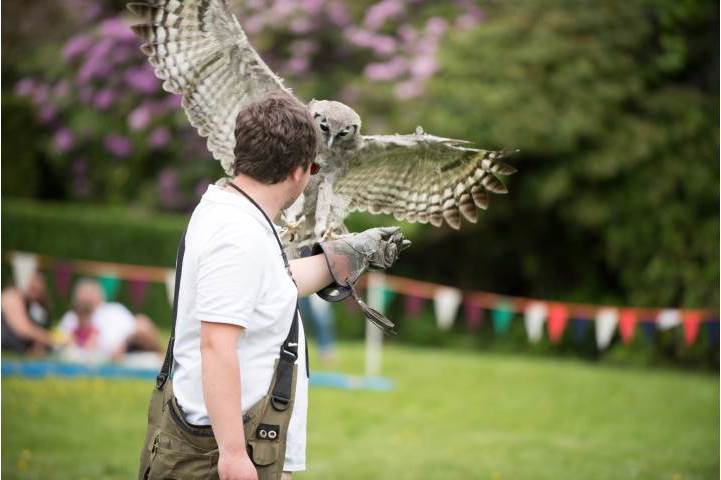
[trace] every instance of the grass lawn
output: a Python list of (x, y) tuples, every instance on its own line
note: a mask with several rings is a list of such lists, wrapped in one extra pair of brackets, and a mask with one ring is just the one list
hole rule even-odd
[[(388, 393), (312, 388), (309, 413), (308, 472), (296, 476), (300, 479), (665, 479), (673, 480), (716, 479), (719, 473), (719, 384), (717, 375), (665, 370), (624, 369), (566, 360), (443, 350), (391, 347), (384, 350), (384, 373), (396, 381), (396, 389)], [(3, 479), (129, 479), (135, 474), (151, 382), (136, 380), (57, 379), (39, 381), (15, 378), (2, 378), (2, 463)], [(363, 344), (343, 344), (339, 349), (339, 370), (358, 375), (362, 371)]]

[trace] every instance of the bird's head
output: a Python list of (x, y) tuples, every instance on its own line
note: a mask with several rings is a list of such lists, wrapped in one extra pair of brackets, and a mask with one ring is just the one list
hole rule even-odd
[(312, 100), (308, 105), (309, 110), (320, 127), (326, 147), (331, 148), (336, 147), (351, 146), (355, 144), (360, 135), (361, 120), (359, 115), (352, 109), (341, 102), (322, 100)]

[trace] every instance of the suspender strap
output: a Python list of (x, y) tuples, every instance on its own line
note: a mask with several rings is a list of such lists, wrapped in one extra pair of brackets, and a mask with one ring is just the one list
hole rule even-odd
[(156, 378), (156, 389), (162, 389), (165, 383), (171, 374), (173, 361), (173, 354), (176, 322), (178, 307), (178, 301), (180, 284), (185, 247), (185, 238), (186, 234), (184, 231), (180, 240), (176, 258), (176, 267), (172, 314), (172, 319), (170, 336), (164, 361), (160, 372)]
[(292, 391), (293, 368), (298, 356), (298, 306), (296, 302), (296, 308), (290, 330), (288, 335), (281, 347), (278, 362), (276, 368), (276, 380), (271, 395), (271, 403), (275, 410), (279, 411), (283, 411), (287, 409), (290, 403)]

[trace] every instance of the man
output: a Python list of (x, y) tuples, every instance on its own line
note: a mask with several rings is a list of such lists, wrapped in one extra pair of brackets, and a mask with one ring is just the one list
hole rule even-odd
[[(295, 201), (319, 166), (312, 164), (319, 150), (320, 132), (307, 108), (283, 97), (269, 97), (242, 110), (236, 118), (235, 177), (226, 186), (210, 185), (192, 214), (185, 237), (178, 294), (171, 387), (183, 419), (174, 418), (179, 429), (168, 420), (156, 421), (152, 399), (149, 431), (141, 463), (140, 478), (209, 478), (253, 480), (257, 478), (256, 465), (271, 463), (273, 458), (249, 457), (244, 429), (244, 414), (264, 399), (274, 379), (274, 366), (293, 322), (298, 296), (306, 296), (330, 286), (346, 287), (369, 267), (384, 268), (395, 262), (398, 252), (408, 245), (397, 228), (375, 229), (319, 245), (320, 254), (291, 261), (287, 272), (272, 219)], [(307, 391), (304, 332), (299, 321), (296, 379), (289, 422), (280, 459), (283, 479), (291, 479), (291, 472), (305, 470)], [(159, 428), (154, 439), (151, 426)], [(164, 428), (175, 429), (166, 436)]]
[[(158, 332), (151, 320), (144, 314), (133, 315), (124, 305), (114, 302), (106, 302), (102, 288), (95, 279), (81, 279), (74, 288), (72, 309), (64, 314), (59, 323), (58, 328), (67, 338), (72, 339), (86, 327), (92, 327), (97, 333), (97, 340), (91, 348), (103, 358), (109, 358), (117, 361), (122, 360), (125, 354), (130, 350), (150, 351), (159, 352), (161, 348), (158, 339)], [(75, 345), (81, 347), (86, 345)]]
[(50, 324), (46, 284), (43, 276), (38, 272), (34, 272), (27, 286), (24, 291), (17, 287), (11, 286), (2, 291), (2, 331), (1, 335), (3, 352), (26, 353), (33, 355), (42, 355), (49, 349), (53, 347), (53, 340), (47, 330)]

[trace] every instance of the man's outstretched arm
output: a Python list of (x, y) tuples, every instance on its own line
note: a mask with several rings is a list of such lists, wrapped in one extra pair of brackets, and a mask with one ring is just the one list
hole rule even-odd
[(323, 254), (296, 259), (289, 262), (291, 271), (298, 287), (298, 292), (301, 297), (308, 296), (331, 284), (333, 280), (329, 270), (328, 265)]

